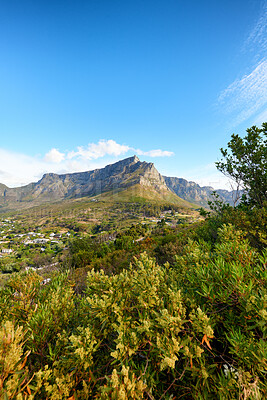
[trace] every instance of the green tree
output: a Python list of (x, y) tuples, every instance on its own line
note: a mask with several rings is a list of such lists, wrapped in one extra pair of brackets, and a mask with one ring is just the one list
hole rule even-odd
[(228, 149), (220, 149), (223, 157), (223, 159), (216, 163), (217, 169), (230, 178), (237, 184), (237, 187), (243, 189), (247, 199), (251, 205), (255, 205), (261, 208), (267, 200), (267, 123), (263, 123), (261, 128), (254, 126), (247, 129), (247, 134), (243, 139), (237, 134), (233, 134), (229, 143), (228, 144)]

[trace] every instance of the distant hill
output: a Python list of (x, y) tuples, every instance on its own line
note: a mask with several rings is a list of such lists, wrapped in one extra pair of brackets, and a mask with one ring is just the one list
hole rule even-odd
[[(153, 163), (141, 162), (136, 155), (109, 165), (103, 168), (90, 171), (76, 173), (60, 174), (62, 175), (51, 173), (45, 174), (38, 182), (15, 188), (10, 188), (0, 183), (0, 210), (3, 211), (27, 208), (37, 205), (69, 199), (74, 199), (101, 195), (110, 196), (120, 193), (119, 197), (125, 200), (135, 199), (152, 200), (162, 202), (168, 202), (186, 207), (196, 207), (196, 205), (206, 206), (213, 189), (209, 187), (201, 187), (195, 183), (179, 178), (164, 177), (158, 172)], [(231, 202), (231, 192), (220, 190), (218, 192), (225, 201)]]
[[(177, 195), (183, 199), (203, 207), (208, 207), (208, 201), (213, 200), (212, 192), (214, 192), (213, 188), (209, 186), (202, 187), (194, 182), (186, 180), (182, 178), (172, 177), (168, 177), (164, 176), (165, 182), (168, 188), (174, 192)], [(224, 202), (228, 203), (233, 206), (237, 193), (236, 191), (229, 191), (221, 189), (216, 190), (216, 191)]]

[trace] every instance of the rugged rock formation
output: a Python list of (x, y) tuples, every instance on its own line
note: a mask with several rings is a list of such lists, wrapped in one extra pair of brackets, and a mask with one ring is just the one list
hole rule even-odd
[(10, 202), (24, 202), (38, 200), (39, 203), (43, 202), (59, 200), (67, 198), (77, 198), (85, 196), (94, 196), (104, 192), (120, 190), (139, 184), (145, 187), (150, 187), (157, 191), (170, 191), (167, 187), (164, 179), (155, 168), (153, 163), (141, 162), (136, 155), (113, 164), (108, 165), (104, 168), (91, 171), (58, 175), (53, 173), (45, 174), (37, 183), (33, 183), (19, 188), (9, 188), (4, 185), (0, 186), (0, 204), (6, 204)]
[[(137, 185), (141, 188), (145, 198), (147, 193), (152, 191), (155, 195), (160, 194), (162, 200), (162, 194), (167, 199), (175, 200), (173, 196), (178, 196), (177, 201), (182, 199), (187, 201), (204, 207), (208, 206), (208, 201), (212, 199), (211, 194), (213, 190), (211, 187), (201, 187), (193, 182), (189, 182), (181, 178), (164, 177), (158, 172), (153, 163), (141, 162), (136, 155), (112, 164), (108, 165), (104, 168), (84, 172), (64, 174), (59, 175), (52, 173), (45, 174), (38, 182), (29, 184), (25, 186), (17, 188), (10, 188), (0, 183), (0, 206), (3, 210), (7, 208), (12, 204), (12, 209), (16, 208), (66, 199), (79, 198), (86, 196), (95, 196), (102, 193), (109, 192), (117, 192)], [(230, 203), (232, 202), (232, 193), (224, 190), (218, 190), (218, 192), (224, 200)]]
[[(214, 190), (212, 187), (206, 186), (202, 187), (194, 182), (185, 180), (185, 179), (173, 177), (168, 177), (164, 176), (165, 181), (168, 188), (181, 198), (188, 201), (199, 205), (204, 207), (208, 207), (208, 201), (214, 200), (213, 196), (211, 195)], [(229, 191), (221, 189), (215, 191), (218, 193), (222, 200), (232, 205), (234, 204), (237, 195), (236, 191)]]

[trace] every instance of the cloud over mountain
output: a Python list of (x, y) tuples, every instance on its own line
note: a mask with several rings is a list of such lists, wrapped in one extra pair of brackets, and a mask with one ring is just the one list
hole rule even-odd
[(65, 156), (64, 153), (59, 152), (57, 149), (53, 148), (45, 155), (45, 161), (55, 163), (59, 163), (64, 160)]
[(174, 155), (174, 153), (170, 151), (167, 151), (159, 149), (145, 151), (131, 147), (127, 145), (122, 145), (118, 143), (113, 140), (106, 140), (102, 139), (97, 143), (90, 143), (87, 147), (79, 146), (76, 151), (72, 151), (67, 154), (67, 158), (71, 159), (75, 157), (80, 157), (88, 160), (101, 158), (107, 155), (109, 156), (113, 156), (117, 157), (125, 154), (130, 151), (135, 153), (138, 155), (142, 155), (152, 157), (168, 157)]
[(122, 145), (117, 143), (113, 140), (106, 140), (102, 139), (97, 143), (89, 143), (87, 147), (82, 146), (78, 146), (77, 151), (72, 151), (68, 153), (67, 158), (71, 159), (75, 157), (80, 157), (88, 160), (101, 158), (107, 155), (112, 156), (119, 156), (126, 153), (130, 150), (130, 147), (126, 145)]
[(20, 186), (40, 179), (44, 173), (51, 172), (58, 173), (79, 172), (99, 168), (116, 161), (127, 153), (142, 155), (150, 157), (168, 157), (174, 154), (172, 152), (159, 149), (145, 151), (136, 149), (125, 144), (120, 144), (111, 139), (108, 140), (102, 139), (95, 143), (90, 143), (86, 146), (78, 146), (77, 149), (69, 151), (61, 151), (55, 148), (50, 149), (44, 156), (31, 156), (2, 149), (0, 149), (0, 182), (12, 187), (15, 186)]

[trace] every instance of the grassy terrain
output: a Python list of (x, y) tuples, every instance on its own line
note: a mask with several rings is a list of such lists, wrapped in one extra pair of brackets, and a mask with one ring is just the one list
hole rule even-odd
[(162, 204), (167, 203), (176, 205), (180, 206), (184, 208), (198, 208), (198, 206), (192, 203), (190, 203), (180, 198), (176, 195), (170, 191), (158, 191), (150, 187), (139, 185), (135, 185), (126, 189), (110, 192), (105, 193), (98, 196), (100, 198), (105, 201), (114, 202), (114, 201), (139, 202), (143, 203), (147, 201), (151, 201), (157, 204)]

